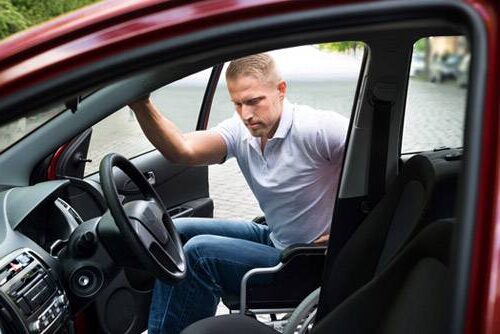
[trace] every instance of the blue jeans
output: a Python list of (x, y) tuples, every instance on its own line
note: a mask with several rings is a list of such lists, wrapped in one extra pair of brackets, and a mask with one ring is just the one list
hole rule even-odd
[(280, 251), (274, 247), (269, 237), (270, 232), (267, 226), (249, 222), (200, 218), (178, 218), (174, 223), (183, 243), (188, 268), (186, 278), (178, 284), (172, 285), (157, 280), (154, 287), (149, 317), (148, 334), (165, 333), (177, 333), (195, 321), (215, 315), (220, 296), (226, 294), (239, 295), (241, 279), (248, 270), (258, 267), (270, 267), (276, 265), (279, 261)]

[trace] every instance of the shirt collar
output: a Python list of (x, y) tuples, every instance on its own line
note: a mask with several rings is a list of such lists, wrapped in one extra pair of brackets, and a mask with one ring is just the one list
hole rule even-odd
[(294, 107), (286, 98), (283, 103), (283, 110), (280, 118), (280, 122), (276, 131), (273, 137), (271, 138), (285, 138), (289, 131), (292, 125), (293, 119), (293, 111)]

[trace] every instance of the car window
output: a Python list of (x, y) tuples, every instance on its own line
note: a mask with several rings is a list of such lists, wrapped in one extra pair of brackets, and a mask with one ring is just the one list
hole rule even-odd
[(57, 104), (44, 109), (35, 111), (27, 115), (26, 114), (4, 124), (0, 125), (0, 152), (5, 150), (13, 144), (26, 136), (54, 117), (68, 109), (64, 104)]
[[(287, 98), (291, 103), (307, 105), (317, 109), (334, 111), (350, 119), (365, 47), (363, 43), (347, 41), (338, 43), (329, 43), (318, 45), (309, 45), (277, 50), (269, 52), (274, 58), (283, 78), (287, 83)], [(229, 218), (240, 218), (251, 219), (262, 214), (255, 198), (247, 185), (238, 168), (236, 161), (232, 159), (223, 164), (210, 166), (209, 181), (210, 189), (224, 189), (219, 193), (212, 192), (211, 196), (215, 203), (215, 216)], [(224, 68), (215, 94), (207, 128), (212, 128), (222, 121), (233, 116), (236, 110), (230, 99), (224, 76)], [(234, 210), (234, 205), (224, 205), (227, 197), (232, 198), (241, 198), (237, 205), (238, 211)]]
[(470, 59), (470, 53), (466, 38), (462, 36), (446, 36), (444, 37), (431, 37), (420, 39), (414, 44), (410, 71), (401, 149), (401, 154), (425, 151), (443, 147), (463, 147), (463, 133)]
[[(101, 159), (108, 153), (119, 153), (127, 158), (131, 158), (154, 149), (153, 145), (145, 137), (131, 109), (127, 106), (121, 109), (94, 125), (89, 149), (88, 158), (93, 161), (88, 163), (85, 170), (86, 175), (97, 172)], [(206, 70), (191, 75), (152, 92), (151, 97), (158, 110), (163, 113), (178, 126), (181, 131), (185, 132), (194, 131), (195, 129), (202, 101), (210, 74), (210, 70)]]
[[(293, 103), (308, 105), (316, 109), (329, 110), (335, 111), (350, 118), (360, 68), (365, 46), (360, 42), (340, 42), (316, 45), (310, 45), (277, 50), (269, 52), (276, 61), (280, 71), (287, 84), (287, 98)], [(235, 106), (231, 103), (223, 74), (227, 65), (226, 63), (218, 85), (209, 119), (208, 128), (215, 126), (223, 120), (233, 116)], [(348, 43), (354, 43), (351, 49)]]

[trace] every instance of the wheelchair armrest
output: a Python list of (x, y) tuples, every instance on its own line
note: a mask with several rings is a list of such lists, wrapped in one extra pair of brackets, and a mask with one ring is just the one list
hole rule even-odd
[[(320, 282), (316, 282), (316, 278), (321, 276), (320, 273), (323, 268), (323, 257), (326, 253), (327, 247), (323, 244), (294, 244), (283, 250), (280, 255), (280, 261), (275, 267), (257, 268), (252, 269), (245, 273), (242, 279), (240, 289), (240, 303), (239, 308), (241, 314), (245, 314), (247, 310), (247, 284), (250, 278), (256, 275), (268, 274), (277, 275), (277, 278), (285, 273), (298, 277), (294, 273), (294, 268), (300, 268), (301, 272), (309, 274), (313, 273), (305, 283), (303, 279), (299, 282), (308, 289), (306, 296), (314, 289), (316, 289)], [(291, 284), (298, 284), (297, 280), (289, 279), (283, 280), (281, 277), (281, 282), (287, 282)], [(307, 258), (309, 256), (315, 256), (315, 259)]]
[[(240, 304), (239, 306), (241, 314), (245, 314), (247, 307), (247, 284), (250, 278), (256, 275), (269, 274), (276, 275), (276, 278), (283, 282), (292, 286), (295, 284), (301, 284), (309, 289), (307, 292), (300, 300), (309, 294), (313, 290), (317, 288), (320, 282), (317, 278), (321, 276), (320, 272), (323, 268), (324, 256), (328, 247), (323, 244), (294, 244), (283, 250), (280, 255), (280, 261), (276, 266), (267, 268), (255, 268), (250, 270), (243, 276), (240, 288)], [(310, 276), (305, 281), (302, 277), (299, 282), (294, 278), (301, 276), (294, 273), (296, 269)], [(288, 278), (284, 279), (279, 275), (293, 275), (292, 279)], [(314, 255), (314, 259), (307, 258)], [(287, 296), (290, 294), (287, 291)], [(258, 289), (259, 287), (254, 287)]]
[(294, 244), (284, 249), (281, 253), (280, 257), (280, 261), (283, 263), (290, 261), (293, 257), (298, 256), (322, 255), (325, 255), (328, 246), (323, 245), (305, 244)]

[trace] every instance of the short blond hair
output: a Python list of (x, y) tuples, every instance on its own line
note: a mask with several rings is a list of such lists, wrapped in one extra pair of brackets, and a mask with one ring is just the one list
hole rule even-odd
[(262, 81), (268, 83), (276, 83), (281, 80), (281, 77), (274, 60), (269, 54), (264, 53), (260, 53), (231, 61), (226, 71), (226, 81), (231, 81), (243, 76), (253, 76)]

